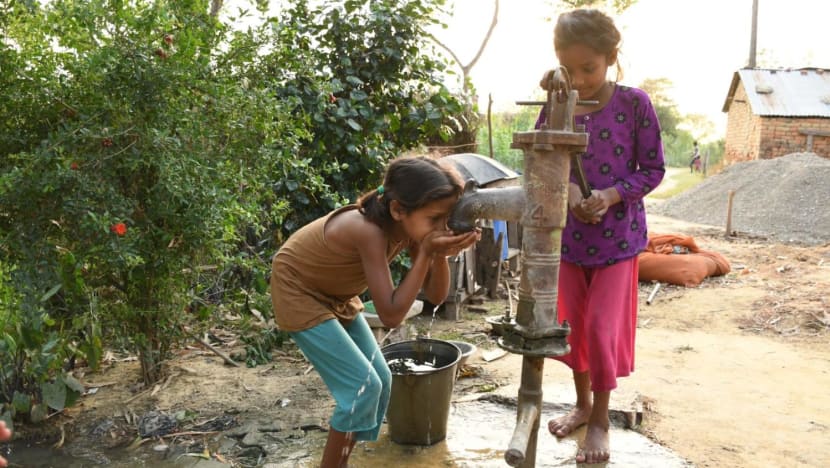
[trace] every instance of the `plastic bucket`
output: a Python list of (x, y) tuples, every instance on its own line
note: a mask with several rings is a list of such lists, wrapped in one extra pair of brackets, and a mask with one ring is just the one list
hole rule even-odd
[[(391, 344), (382, 348), (383, 354), (393, 373), (390, 403), (387, 412), (387, 419), (390, 438), (396, 443), (410, 445), (431, 445), (445, 439), (450, 406), (457, 366), (462, 354), (459, 348), (448, 341), (429, 339), (419, 339)], [(398, 364), (405, 360), (414, 364), (414, 368), (404, 368)]]

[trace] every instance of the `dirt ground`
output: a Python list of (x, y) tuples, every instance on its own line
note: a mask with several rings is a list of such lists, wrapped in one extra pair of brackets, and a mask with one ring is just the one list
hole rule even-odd
[[(746, 466), (830, 466), (830, 341), (830, 245), (806, 247), (773, 243), (757, 238), (724, 237), (722, 227), (692, 224), (659, 216), (649, 216), (651, 232), (691, 234), (701, 248), (722, 253), (731, 263), (732, 270), (727, 276), (708, 278), (697, 288), (662, 285), (650, 306), (645, 302), (654, 285), (641, 282), (635, 374), (624, 380), (616, 395), (634, 395), (645, 404), (643, 424), (637, 429), (698, 467)], [(207, 435), (255, 421), (269, 420), (303, 443), (303, 434), (323, 438), (332, 404), (323, 383), (292, 344), (275, 354), (273, 362), (252, 368), (228, 366), (214, 353), (195, 342), (179, 352), (170, 366), (170, 377), (153, 389), (140, 389), (137, 362), (127, 357), (111, 356), (102, 371), (77, 375), (88, 388), (98, 390), (81, 398), (80, 404), (50, 419), (52, 431), (43, 443), (95, 444), (99, 447), (124, 447), (135, 441), (138, 419), (150, 410), (181, 415), (178, 427), (170, 435), (143, 443), (147, 447), (174, 443), (199, 447)], [(519, 381), (520, 368), (504, 358), (486, 362), (482, 354), (497, 348), (484, 318), (510, 307), (503, 289), (496, 300), (485, 300), (466, 309), (460, 322), (418, 316), (409, 320), (409, 328), (436, 338), (463, 339), (474, 343), (480, 348), (457, 383), (454, 397), (486, 392)], [(250, 467), (250, 453), (232, 448), (207, 447), (214, 459)], [(241, 349), (241, 344), (233, 335), (217, 328), (209, 338), (218, 350), (228, 354)], [(556, 362), (555, 377), (568, 382), (569, 372)], [(259, 460), (277, 459), (281, 455), (259, 453)], [(21, 426), (20, 437), (33, 437), (34, 432)]]

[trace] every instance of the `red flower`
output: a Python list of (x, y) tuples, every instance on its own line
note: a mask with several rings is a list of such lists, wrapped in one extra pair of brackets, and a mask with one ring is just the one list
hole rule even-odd
[(111, 232), (112, 232), (119, 236), (123, 236), (125, 235), (127, 231), (127, 227), (125, 223), (116, 223), (110, 227)]
[(78, 170), (79, 168), (79, 164), (76, 162), (72, 162), (70, 165), (70, 169), (73, 170)]
[(330, 94), (329, 97), (330, 104), (331, 103), (336, 103), (337, 99), (337, 98), (334, 94)]

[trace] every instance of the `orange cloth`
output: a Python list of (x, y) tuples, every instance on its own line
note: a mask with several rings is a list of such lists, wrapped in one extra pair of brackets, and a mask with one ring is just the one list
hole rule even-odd
[(731, 270), (728, 260), (719, 253), (700, 249), (692, 237), (679, 234), (657, 234), (649, 233), (649, 241), (645, 250), (639, 256), (639, 269), (638, 280), (643, 281), (657, 281), (690, 287), (697, 286), (708, 276), (718, 276), (726, 274)]

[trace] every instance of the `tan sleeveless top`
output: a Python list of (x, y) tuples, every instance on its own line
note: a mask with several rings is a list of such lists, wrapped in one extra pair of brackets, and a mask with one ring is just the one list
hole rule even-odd
[[(270, 282), (272, 304), (276, 322), (280, 330), (291, 332), (306, 330), (324, 321), (336, 318), (344, 323), (351, 322), (364, 307), (358, 296), (367, 289), (367, 282), (360, 256), (357, 250), (346, 252), (337, 250), (328, 244), (324, 235), (324, 229), (329, 219), (340, 213), (357, 208), (357, 205), (348, 205), (332, 212), (308, 224), (297, 231), (285, 242), (273, 258)], [(387, 243), (387, 258), (390, 263), (401, 250), (399, 246)]]

